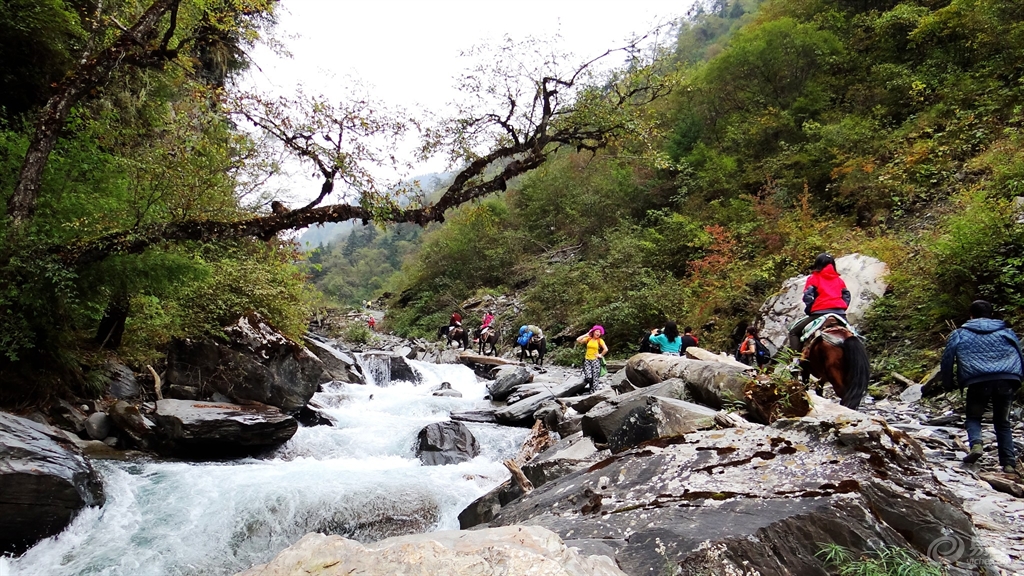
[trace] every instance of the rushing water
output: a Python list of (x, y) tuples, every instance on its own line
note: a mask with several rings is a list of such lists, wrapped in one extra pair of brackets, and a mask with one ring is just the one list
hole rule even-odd
[[(369, 542), (397, 534), (458, 528), (458, 512), (508, 476), (500, 461), (514, 454), (528, 431), (481, 424), (468, 424), (482, 446), (482, 454), (469, 463), (444, 466), (421, 466), (412, 449), (417, 434), (424, 425), (448, 419), (449, 410), (470, 408), (482, 402), (486, 389), (466, 366), (411, 362), (423, 383), (386, 382), (383, 368), (364, 359), (364, 370), (373, 367), (377, 385), (328, 385), (315, 397), (336, 425), (301, 428), (289, 442), (268, 458), (204, 464), (152, 461), (94, 463), (103, 477), (107, 500), (102, 508), (85, 509), (65, 532), (40, 543), (17, 559), (0, 559), (0, 576), (122, 575), (126, 576), (229, 575), (268, 560), (309, 531), (320, 531)], [(433, 397), (429, 389), (446, 380), (463, 398)]]

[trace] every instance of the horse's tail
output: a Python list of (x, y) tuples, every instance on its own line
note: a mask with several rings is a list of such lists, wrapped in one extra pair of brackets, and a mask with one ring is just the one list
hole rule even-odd
[(843, 363), (845, 392), (841, 401), (841, 405), (855, 410), (859, 407), (862, 399), (868, 388), (871, 370), (868, 355), (863, 342), (860, 338), (852, 336), (845, 339), (843, 343)]

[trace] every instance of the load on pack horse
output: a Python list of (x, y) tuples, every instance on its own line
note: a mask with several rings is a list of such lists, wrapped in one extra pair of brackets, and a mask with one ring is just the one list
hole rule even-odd
[[(534, 325), (525, 325), (520, 328), (517, 344), (521, 347), (520, 356), (520, 362), (524, 361), (527, 356), (533, 361), (535, 365), (542, 365), (544, 355), (546, 354), (546, 340), (541, 329)], [(537, 351), (537, 357), (533, 356), (532, 351)]]
[(815, 260), (812, 271), (805, 284), (803, 299), (807, 316), (794, 324), (790, 330), (790, 347), (797, 351), (803, 350), (800, 362), (803, 380), (806, 384), (811, 374), (819, 379), (818, 391), (820, 395), (825, 382), (831, 383), (843, 406), (853, 409), (857, 409), (867, 389), (870, 376), (870, 365), (865, 346), (860, 338), (846, 320), (846, 311), (851, 301), (851, 294), (836, 269), (834, 260), (830, 254), (822, 253)]

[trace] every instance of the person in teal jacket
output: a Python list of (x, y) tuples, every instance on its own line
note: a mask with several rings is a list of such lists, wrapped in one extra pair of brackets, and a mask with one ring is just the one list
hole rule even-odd
[(668, 321), (659, 335), (658, 329), (653, 329), (649, 338), (650, 342), (659, 346), (662, 354), (679, 356), (682, 342), (676, 323), (673, 321)]

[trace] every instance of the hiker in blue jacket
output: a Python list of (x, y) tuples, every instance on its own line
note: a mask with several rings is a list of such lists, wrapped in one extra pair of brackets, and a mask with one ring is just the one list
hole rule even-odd
[(1017, 335), (1003, 321), (992, 318), (993, 308), (988, 301), (978, 300), (970, 305), (970, 319), (950, 334), (941, 362), (942, 391), (936, 385), (921, 391), (926, 396), (954, 389), (954, 364), (956, 380), (961, 388), (967, 387), (965, 425), (971, 449), (963, 461), (971, 464), (980, 459), (984, 451), (981, 427), (982, 416), (991, 402), (1000, 466), (1005, 473), (1014, 473), (1016, 461), (1009, 414), (1014, 398), (1024, 376), (1024, 358)]

